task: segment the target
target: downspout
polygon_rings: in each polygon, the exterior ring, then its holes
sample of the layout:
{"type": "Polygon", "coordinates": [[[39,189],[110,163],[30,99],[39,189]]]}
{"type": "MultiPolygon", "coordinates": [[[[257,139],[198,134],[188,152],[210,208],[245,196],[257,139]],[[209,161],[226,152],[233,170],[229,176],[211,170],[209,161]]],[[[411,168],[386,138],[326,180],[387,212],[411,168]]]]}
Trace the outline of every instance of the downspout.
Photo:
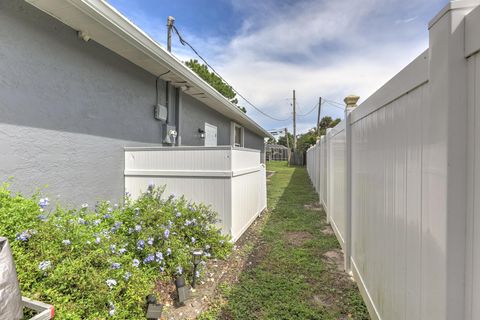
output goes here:
{"type": "Polygon", "coordinates": [[[175,108],[176,118],[175,116],[176,124],[177,135],[176,144],[177,146],[181,146],[181,132],[182,134],[181,125],[181,116],[182,96],[182,92],[177,87],[175,90],[175,97],[176,95],[175,102],[175,108]]]}

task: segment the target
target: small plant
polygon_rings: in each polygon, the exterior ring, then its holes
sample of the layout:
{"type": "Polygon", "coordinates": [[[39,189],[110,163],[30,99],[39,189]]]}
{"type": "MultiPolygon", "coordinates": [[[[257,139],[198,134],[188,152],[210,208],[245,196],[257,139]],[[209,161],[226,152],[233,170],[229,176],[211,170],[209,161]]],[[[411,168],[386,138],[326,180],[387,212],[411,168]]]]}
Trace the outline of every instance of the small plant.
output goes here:
{"type": "Polygon", "coordinates": [[[70,210],[58,206],[54,209],[50,208],[49,200],[35,195],[29,198],[11,192],[7,184],[0,187],[0,235],[5,235],[11,242],[23,295],[55,305],[57,319],[144,319],[145,297],[154,291],[157,281],[167,281],[180,273],[191,278],[191,249],[201,247],[204,251],[203,261],[211,257],[225,258],[233,248],[230,239],[222,234],[217,226],[217,214],[205,206],[189,203],[184,199],[171,196],[166,199],[162,198],[164,189],[152,186],[138,199],[134,200],[127,196],[123,204],[113,204],[107,201],[93,205],[83,204],[80,209],[70,210]]]}

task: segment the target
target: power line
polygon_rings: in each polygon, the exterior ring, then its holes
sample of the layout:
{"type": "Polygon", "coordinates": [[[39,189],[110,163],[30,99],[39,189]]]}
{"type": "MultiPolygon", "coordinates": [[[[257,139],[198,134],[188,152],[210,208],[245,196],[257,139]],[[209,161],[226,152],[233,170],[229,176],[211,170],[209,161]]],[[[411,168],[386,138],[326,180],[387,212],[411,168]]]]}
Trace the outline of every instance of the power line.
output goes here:
{"type": "Polygon", "coordinates": [[[324,101],[325,99],[325,101],[330,103],[333,104],[340,106],[344,108],[345,108],[345,104],[342,104],[342,103],[327,99],[323,98],[324,101]]]}
{"type": "Polygon", "coordinates": [[[345,110],[345,106],[341,107],[335,104],[328,100],[325,100],[325,104],[326,103],[331,106],[342,110],[345,110]]]}
{"type": "Polygon", "coordinates": [[[317,102],[317,104],[313,106],[311,110],[304,114],[298,114],[297,112],[297,116],[306,116],[310,114],[317,108],[319,104],[317,102]]]}
{"type": "Polygon", "coordinates": [[[282,122],[289,121],[290,117],[286,119],[279,119],[272,116],[266,113],[259,108],[257,107],[240,93],[221,76],[203,57],[199,54],[195,48],[182,37],[176,27],[173,24],[173,28],[175,32],[179,38],[180,43],[185,46],[186,45],[211,69],[215,75],[216,75],[224,82],[229,86],[230,86],[233,91],[253,108],[263,115],[273,120],[282,122]]]}

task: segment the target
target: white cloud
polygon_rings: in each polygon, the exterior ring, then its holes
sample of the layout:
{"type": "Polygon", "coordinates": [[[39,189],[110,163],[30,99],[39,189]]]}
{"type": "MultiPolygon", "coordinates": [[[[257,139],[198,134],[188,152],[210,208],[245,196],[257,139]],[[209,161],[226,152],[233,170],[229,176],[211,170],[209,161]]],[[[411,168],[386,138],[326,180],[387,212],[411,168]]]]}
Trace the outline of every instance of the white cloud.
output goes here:
{"type": "MultiPolygon", "coordinates": [[[[394,34],[378,42],[376,34],[389,31],[397,26],[386,27],[386,30],[366,30],[363,26],[366,19],[386,5],[391,5],[392,1],[369,0],[333,1],[309,1],[297,2],[287,10],[276,7],[276,3],[271,1],[250,1],[244,2],[234,1],[236,9],[253,13],[245,22],[241,33],[230,41],[220,57],[216,57],[215,63],[220,71],[233,86],[268,113],[278,118],[288,117],[291,113],[291,108],[285,101],[285,97],[290,97],[292,89],[296,89],[299,105],[300,113],[307,112],[318,100],[319,95],[341,102],[344,96],[354,93],[365,99],[392,77],[427,47],[427,37],[407,43],[397,40],[394,34]],[[262,19],[258,26],[254,22],[262,19]]],[[[268,129],[289,125],[289,123],[277,123],[260,115],[247,105],[248,113],[268,129]]],[[[308,117],[298,119],[298,131],[304,131],[314,126],[317,114],[313,113],[308,117]]],[[[336,117],[342,116],[342,110],[325,105],[324,112],[336,117]]]]}

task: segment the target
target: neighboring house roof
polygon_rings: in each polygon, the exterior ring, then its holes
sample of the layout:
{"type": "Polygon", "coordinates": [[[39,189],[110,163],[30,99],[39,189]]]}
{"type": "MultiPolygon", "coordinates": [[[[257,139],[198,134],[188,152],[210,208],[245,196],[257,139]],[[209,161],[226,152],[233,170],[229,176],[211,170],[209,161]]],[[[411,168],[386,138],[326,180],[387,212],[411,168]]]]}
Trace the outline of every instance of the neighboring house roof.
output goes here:
{"type": "Polygon", "coordinates": [[[267,149],[271,148],[269,149],[285,149],[289,150],[288,149],[286,146],[275,144],[267,144],[266,147],[267,149]]]}
{"type": "Polygon", "coordinates": [[[123,57],[154,75],[160,75],[164,74],[161,78],[172,83],[176,87],[186,86],[189,88],[185,93],[206,104],[206,105],[257,134],[264,137],[273,137],[269,133],[249,117],[191,70],[182,62],[166,50],[158,43],[109,4],[102,0],[24,0],[29,3],[52,16],[91,39],[123,57]]]}

